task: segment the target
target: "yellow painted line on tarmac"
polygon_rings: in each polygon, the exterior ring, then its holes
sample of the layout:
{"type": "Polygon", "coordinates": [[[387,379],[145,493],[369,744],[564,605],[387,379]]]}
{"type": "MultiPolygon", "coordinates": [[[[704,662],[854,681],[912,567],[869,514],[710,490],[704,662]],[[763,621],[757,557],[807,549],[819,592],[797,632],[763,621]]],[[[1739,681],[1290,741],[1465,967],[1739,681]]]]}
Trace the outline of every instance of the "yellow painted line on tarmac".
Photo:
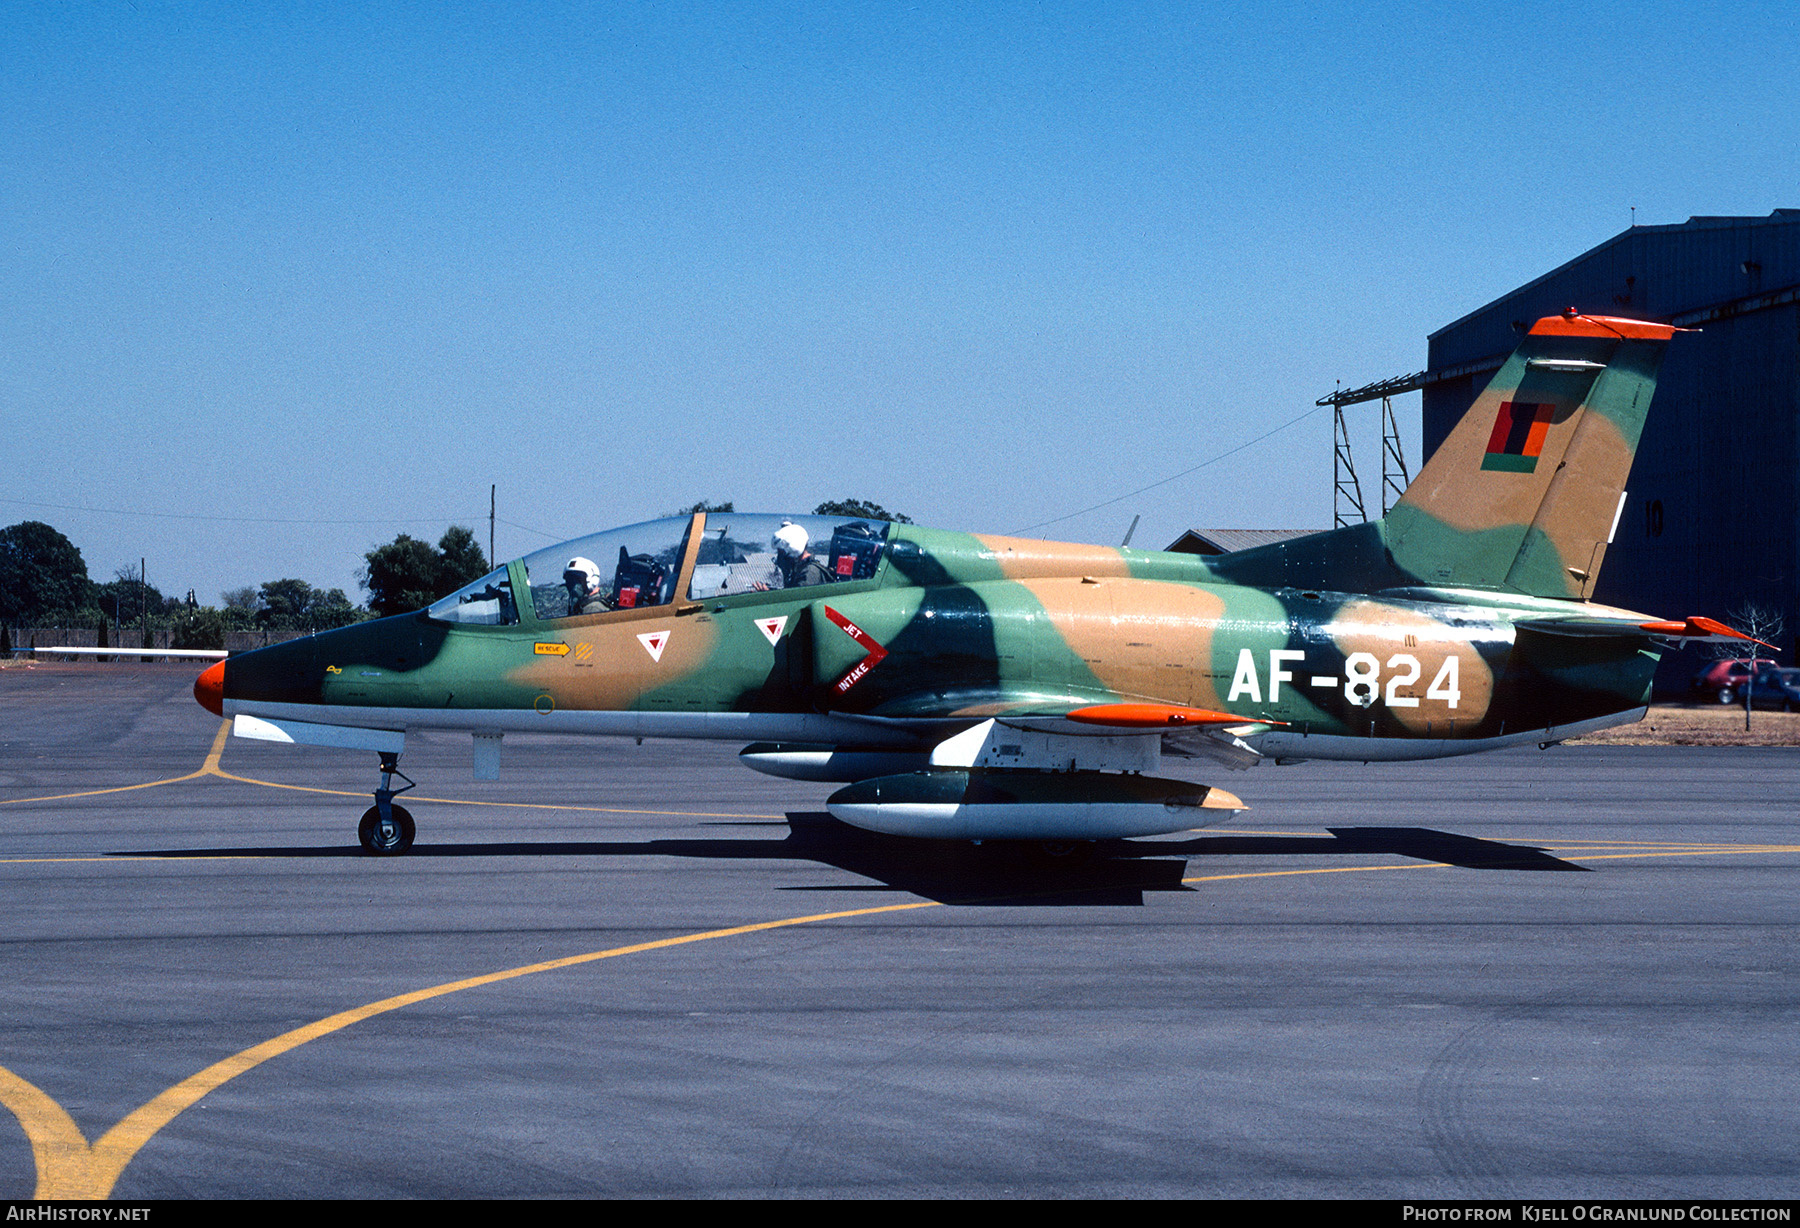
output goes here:
{"type": "Polygon", "coordinates": [[[1257,878],[1268,878],[1289,876],[1403,870],[1440,869],[1453,868],[1446,863],[1430,862],[1416,862],[1392,865],[1335,867],[1253,872],[1191,877],[1180,880],[1183,884],[1257,878]]]}
{"type": "MultiPolygon", "coordinates": [[[[0,1101],[16,1115],[28,1138],[37,1172],[36,1198],[57,1197],[53,1190],[80,1190],[88,1187],[84,1179],[92,1163],[93,1154],[82,1131],[60,1104],[33,1084],[0,1066],[0,1101]]],[[[80,1198],[88,1195],[73,1193],[61,1197],[80,1198]]]]}
{"type": "MultiPolygon", "coordinates": [[[[229,738],[232,721],[223,720],[202,766],[197,770],[180,776],[121,786],[37,797],[0,799],[0,805],[73,799],[117,793],[191,781],[210,776],[248,785],[349,797],[367,797],[368,791],[356,792],[274,782],[240,776],[223,770],[220,765],[222,753],[229,738]]],[[[461,799],[415,796],[412,801],[438,804],[537,809],[676,817],[747,819],[782,819],[786,814],[727,812],[697,812],[461,799]]]]}
{"type": "MultiPolygon", "coordinates": [[[[786,814],[743,813],[739,812],[695,812],[676,810],[661,810],[469,799],[460,799],[413,795],[407,799],[409,804],[418,803],[536,809],[601,813],[683,817],[781,819],[786,814]]],[[[215,771],[209,774],[231,781],[264,787],[312,792],[347,797],[370,797],[370,791],[357,792],[273,782],[239,776],[221,771],[215,771]]]]}
{"type": "Polygon", "coordinates": [[[39,1177],[33,1199],[104,1200],[137,1152],[175,1117],[230,1080],[275,1057],[370,1018],[441,996],[543,972],[705,941],[809,924],[942,906],[930,900],[787,918],[699,932],[550,960],[455,981],[394,996],[334,1014],[251,1047],[211,1065],[171,1087],[125,1117],[91,1145],[66,1112],[46,1092],[0,1066],[0,1101],[17,1116],[31,1143],[39,1177]]]}
{"type": "MultiPolygon", "coordinates": [[[[693,933],[539,962],[400,994],[322,1018],[218,1061],[167,1089],[131,1113],[91,1144],[70,1116],[50,1095],[8,1069],[0,1066],[0,1100],[18,1119],[30,1142],[37,1172],[36,1199],[106,1199],[131,1160],[158,1132],[188,1108],[229,1081],[274,1058],[367,1019],[450,994],[539,973],[711,940],[823,922],[943,906],[939,901],[927,900],[828,913],[813,914],[693,933]]],[[[135,785],[13,801],[50,801],[128,791],[211,776],[253,785],[352,796],[361,794],[255,780],[223,772],[218,764],[231,727],[224,721],[201,768],[187,775],[135,785]]],[[[1634,846],[1640,851],[1590,854],[1592,860],[1758,853],[1800,852],[1800,845],[1676,847],[1622,841],[1598,843],[1598,847],[1634,846]]],[[[1419,861],[1400,864],[1255,871],[1187,877],[1182,884],[1333,874],[1453,868],[1442,863],[1419,861]]],[[[778,818],[782,816],[523,804],[531,808],[694,817],[778,818]]],[[[9,862],[168,860],[177,858],[14,858],[9,862]]],[[[444,804],[521,806],[517,803],[420,798],[444,804]]],[[[1246,835],[1317,835],[1318,833],[1231,832],[1246,835]]]]}
{"type": "MultiPolygon", "coordinates": [[[[1555,839],[1548,842],[1542,846],[1571,849],[1621,847],[1646,848],[1711,848],[1728,849],[1750,847],[1739,842],[1684,840],[1650,840],[1616,839],[1607,840],[1555,839]]],[[[1526,840],[1528,837],[1505,837],[1509,840],[1526,840]]],[[[1528,839],[1542,839],[1542,837],[1531,837],[1528,839]]]]}
{"type": "MultiPolygon", "coordinates": [[[[1733,850],[1749,847],[1762,848],[1762,845],[1748,846],[1733,842],[1616,839],[1604,840],[1561,839],[1550,842],[1541,834],[1526,836],[1503,835],[1499,836],[1461,837],[1481,842],[1515,844],[1530,844],[1533,848],[1572,850],[1588,848],[1652,848],[1733,850]]],[[[1333,834],[1330,830],[1293,831],[1269,829],[1230,829],[1210,827],[1193,829],[1183,834],[1202,835],[1237,835],[1329,839],[1333,834]]]]}
{"type": "MultiPolygon", "coordinates": [[[[154,1135],[188,1108],[229,1081],[271,1059],[360,1022],[411,1005],[466,990],[553,970],[711,940],[823,922],[944,906],[938,901],[927,900],[767,921],[682,935],[535,963],[400,994],[344,1011],[282,1034],[211,1065],[171,1087],[128,1115],[91,1146],[65,1110],[48,1094],[4,1067],[0,1067],[0,1101],[18,1118],[30,1141],[39,1175],[34,1199],[106,1199],[129,1163],[154,1135]]],[[[1344,873],[1447,869],[1444,863],[1413,862],[1404,864],[1258,871],[1183,878],[1183,884],[1344,873]]],[[[1726,850],[1605,854],[1606,858],[1716,855],[1726,850]]],[[[1769,846],[1769,851],[1800,851],[1800,847],[1769,846]]],[[[1764,851],[1759,845],[1737,851],[1764,851]]]]}
{"type": "Polygon", "coordinates": [[[223,721],[201,768],[184,775],[129,785],[40,797],[0,799],[0,804],[13,804],[59,800],[102,795],[148,788],[194,780],[209,775],[224,775],[219,770],[219,761],[231,727],[230,721],[223,721]]]}
{"type": "Polygon", "coordinates": [[[1580,860],[1640,859],[1762,853],[1800,853],[1800,845],[1776,845],[1756,846],[1752,845],[1726,848],[1707,848],[1686,850],[1652,851],[1582,855],[1580,860]]]}
{"type": "Polygon", "coordinates": [[[182,861],[258,860],[269,858],[259,854],[222,855],[210,854],[166,856],[103,855],[60,857],[26,857],[0,858],[0,865],[13,864],[77,863],[82,862],[149,862],[158,863],[182,861]]]}
{"type": "Polygon", "coordinates": [[[1268,829],[1229,829],[1213,827],[1187,829],[1182,835],[1229,835],[1318,838],[1331,838],[1331,832],[1322,830],[1316,831],[1287,831],[1268,829]]]}
{"type": "MultiPolygon", "coordinates": [[[[1458,868],[1450,863],[1421,861],[1406,864],[1318,868],[1229,874],[1182,878],[1182,884],[1249,878],[1265,878],[1317,874],[1365,872],[1387,870],[1448,869],[1458,868]]],[[[1649,850],[1634,852],[1583,855],[1581,860],[1639,859],[1765,853],[1800,853],[1800,845],[1740,845],[1680,850],[1649,850]]]]}
{"type": "MultiPolygon", "coordinates": [[[[164,1126],[219,1087],[265,1062],[364,1020],[438,997],[543,972],[705,941],[816,923],[944,906],[938,901],[926,900],[781,919],[688,934],[535,963],[400,994],[338,1013],[277,1036],[213,1064],[169,1088],[121,1120],[92,1145],[54,1098],[10,1070],[0,1066],[0,1102],[16,1115],[31,1144],[39,1178],[32,1198],[43,1200],[105,1200],[132,1159],[164,1126]]],[[[1443,868],[1430,864],[1255,872],[1183,880],[1197,882],[1357,871],[1443,868]]]]}

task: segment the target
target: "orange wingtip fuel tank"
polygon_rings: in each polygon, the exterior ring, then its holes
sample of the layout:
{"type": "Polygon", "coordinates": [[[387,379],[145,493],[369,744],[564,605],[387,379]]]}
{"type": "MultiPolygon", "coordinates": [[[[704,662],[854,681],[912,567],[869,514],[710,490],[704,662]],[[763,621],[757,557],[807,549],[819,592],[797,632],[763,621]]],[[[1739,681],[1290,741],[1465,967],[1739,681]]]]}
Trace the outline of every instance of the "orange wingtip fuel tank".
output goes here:
{"type": "Polygon", "coordinates": [[[1286,722],[1268,720],[1264,718],[1240,716],[1211,710],[1181,706],[1144,703],[1127,703],[1091,706],[1068,712],[1068,719],[1082,723],[1135,728],[1174,728],[1190,726],[1245,724],[1285,725],[1286,722]]]}
{"type": "Polygon", "coordinates": [[[207,668],[197,679],[194,685],[194,694],[197,701],[207,710],[218,716],[223,716],[223,697],[226,662],[221,660],[207,668]]]}
{"type": "Polygon", "coordinates": [[[1582,315],[1570,309],[1560,315],[1545,317],[1537,321],[1530,331],[1533,336],[1568,336],[1667,341],[1678,331],[1688,331],[1668,325],[1617,317],[1582,315]]]}

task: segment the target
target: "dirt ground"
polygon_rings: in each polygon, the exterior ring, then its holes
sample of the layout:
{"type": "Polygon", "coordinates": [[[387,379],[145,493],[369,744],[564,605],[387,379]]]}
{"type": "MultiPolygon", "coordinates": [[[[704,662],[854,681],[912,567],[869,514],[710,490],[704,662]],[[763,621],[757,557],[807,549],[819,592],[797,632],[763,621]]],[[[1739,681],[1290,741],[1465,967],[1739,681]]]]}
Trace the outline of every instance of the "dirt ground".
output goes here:
{"type": "Polygon", "coordinates": [[[1800,714],[1761,709],[1753,712],[1747,732],[1743,707],[1714,704],[1654,705],[1643,722],[1618,727],[1589,736],[1570,740],[1569,744],[1719,746],[1800,746],[1800,714]]]}

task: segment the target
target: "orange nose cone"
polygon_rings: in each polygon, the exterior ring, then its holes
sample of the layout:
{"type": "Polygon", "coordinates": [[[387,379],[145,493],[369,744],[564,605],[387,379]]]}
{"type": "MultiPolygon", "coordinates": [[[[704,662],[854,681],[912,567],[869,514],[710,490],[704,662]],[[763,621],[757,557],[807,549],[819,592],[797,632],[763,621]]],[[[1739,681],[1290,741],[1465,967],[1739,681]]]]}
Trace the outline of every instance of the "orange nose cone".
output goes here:
{"type": "Polygon", "coordinates": [[[208,668],[199,676],[194,685],[194,694],[197,702],[215,715],[222,716],[226,662],[222,659],[208,668]]]}

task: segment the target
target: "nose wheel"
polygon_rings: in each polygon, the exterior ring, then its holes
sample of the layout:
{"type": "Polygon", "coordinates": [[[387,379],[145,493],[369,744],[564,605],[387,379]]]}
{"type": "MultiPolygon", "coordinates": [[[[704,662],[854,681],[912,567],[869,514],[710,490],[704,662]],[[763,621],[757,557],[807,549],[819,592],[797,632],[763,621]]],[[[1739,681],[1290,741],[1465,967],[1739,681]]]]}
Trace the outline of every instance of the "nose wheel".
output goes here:
{"type": "Polygon", "coordinates": [[[389,803],[389,817],[384,819],[378,806],[372,806],[363,815],[358,828],[359,841],[366,853],[376,856],[388,856],[403,853],[409,849],[414,840],[416,829],[414,820],[406,808],[389,803]]]}
{"type": "Polygon", "coordinates": [[[398,754],[382,752],[380,756],[381,784],[374,792],[375,804],[364,813],[358,827],[359,842],[366,853],[373,856],[393,856],[406,852],[413,844],[416,828],[410,812],[393,802],[395,795],[415,787],[415,783],[398,771],[398,754]],[[402,789],[396,790],[391,787],[395,775],[407,782],[402,789]]]}

